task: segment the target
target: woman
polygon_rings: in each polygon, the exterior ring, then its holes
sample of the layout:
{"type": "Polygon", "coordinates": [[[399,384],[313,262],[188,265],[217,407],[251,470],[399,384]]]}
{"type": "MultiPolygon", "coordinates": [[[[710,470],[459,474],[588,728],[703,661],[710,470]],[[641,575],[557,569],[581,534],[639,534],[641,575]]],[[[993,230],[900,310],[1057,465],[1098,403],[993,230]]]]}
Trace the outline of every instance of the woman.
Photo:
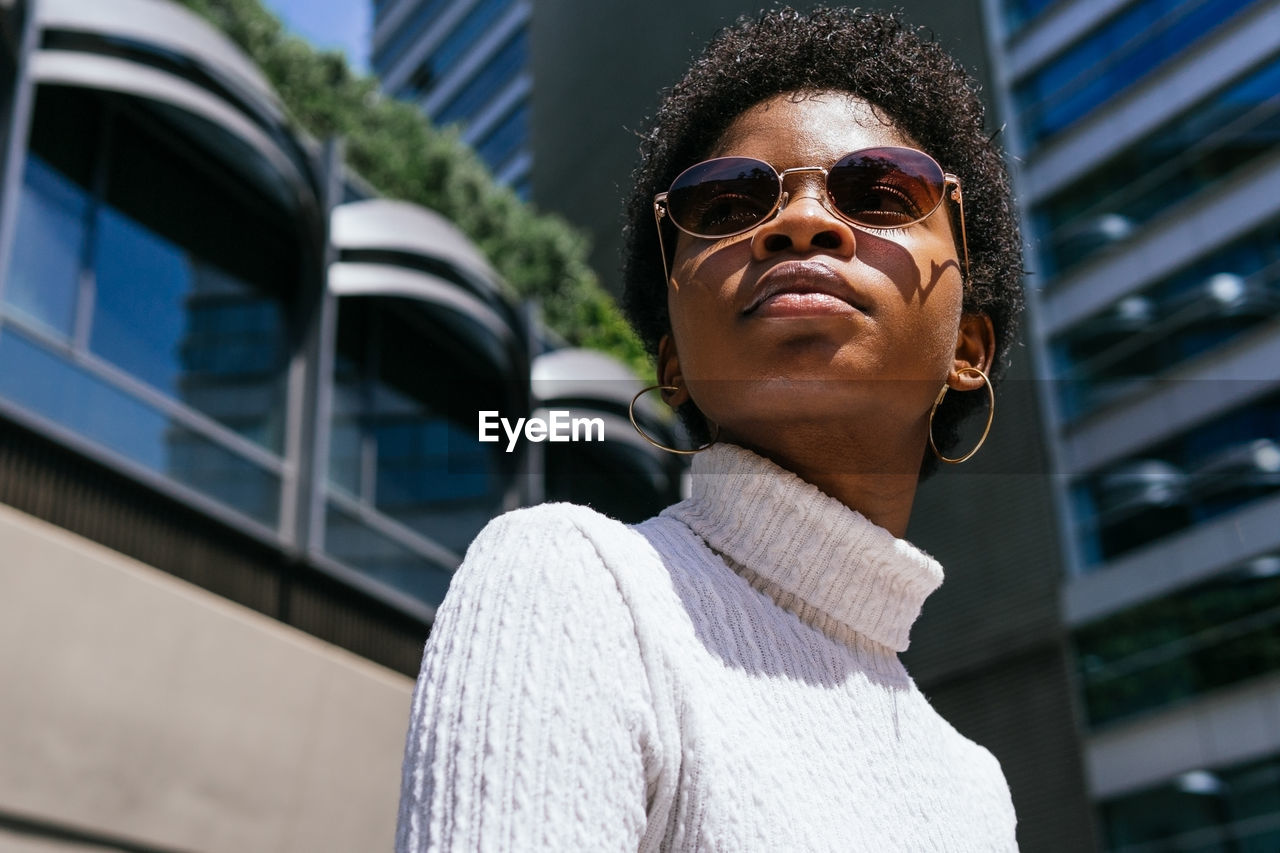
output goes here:
{"type": "Polygon", "coordinates": [[[667,98],[646,141],[629,210],[626,308],[656,358],[660,391],[707,448],[694,457],[692,497],[630,529],[583,507],[551,504],[496,519],[474,542],[437,617],[415,696],[405,763],[398,842],[401,849],[694,850],[1015,850],[1009,789],[993,756],[956,732],[931,709],[897,659],[924,598],[942,582],[938,563],[902,540],[919,477],[953,449],[959,418],[995,403],[989,382],[1012,338],[1021,276],[1018,239],[1000,156],[986,143],[980,106],[959,66],[891,16],[826,10],[770,13],[721,33],[667,98]]]}

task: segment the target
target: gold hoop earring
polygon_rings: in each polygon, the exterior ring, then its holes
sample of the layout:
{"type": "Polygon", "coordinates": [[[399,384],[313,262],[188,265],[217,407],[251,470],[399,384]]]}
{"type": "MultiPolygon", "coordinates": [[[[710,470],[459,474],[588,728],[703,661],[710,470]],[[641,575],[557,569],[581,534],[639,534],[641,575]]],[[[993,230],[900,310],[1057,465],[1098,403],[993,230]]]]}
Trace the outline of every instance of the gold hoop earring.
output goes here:
{"type": "Polygon", "coordinates": [[[643,439],[651,445],[659,449],[673,454],[684,455],[692,455],[702,452],[715,444],[718,438],[719,429],[717,425],[710,441],[700,447],[690,450],[681,450],[661,444],[646,434],[637,421],[635,413],[635,406],[640,397],[653,390],[678,391],[680,386],[662,385],[652,385],[641,390],[633,398],[629,406],[629,415],[632,426],[643,439]]]}
{"type": "Polygon", "coordinates": [[[989,410],[984,431],[976,446],[965,455],[955,458],[949,458],[942,455],[935,444],[932,429],[934,415],[950,387],[945,384],[936,398],[930,413],[928,434],[930,446],[936,456],[940,461],[952,464],[960,464],[972,458],[984,444],[987,438],[994,418],[995,396],[992,384],[986,373],[975,367],[965,367],[958,370],[957,374],[975,373],[981,377],[985,383],[989,398],[989,410]]]}

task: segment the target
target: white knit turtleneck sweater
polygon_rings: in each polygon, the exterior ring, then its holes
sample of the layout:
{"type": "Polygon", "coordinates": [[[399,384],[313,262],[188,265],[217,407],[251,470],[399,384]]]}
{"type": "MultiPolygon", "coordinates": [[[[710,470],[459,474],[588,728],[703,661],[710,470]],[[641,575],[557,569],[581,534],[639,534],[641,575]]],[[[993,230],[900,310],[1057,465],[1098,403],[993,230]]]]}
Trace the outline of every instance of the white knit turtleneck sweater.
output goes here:
{"type": "Polygon", "coordinates": [[[510,513],[492,522],[474,542],[437,616],[413,700],[399,817],[398,850],[706,851],[1015,851],[1010,793],[996,760],[936,715],[897,660],[925,597],[942,582],[936,561],[773,463],[738,447],[719,445],[694,459],[692,498],[633,528],[578,506],[547,505],[510,513]]]}

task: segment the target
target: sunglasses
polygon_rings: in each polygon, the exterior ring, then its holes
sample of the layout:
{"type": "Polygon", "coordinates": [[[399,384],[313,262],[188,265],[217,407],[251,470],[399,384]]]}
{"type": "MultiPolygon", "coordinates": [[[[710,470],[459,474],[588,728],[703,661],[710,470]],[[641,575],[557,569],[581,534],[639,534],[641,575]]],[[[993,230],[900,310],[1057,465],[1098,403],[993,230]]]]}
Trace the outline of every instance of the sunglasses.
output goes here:
{"type": "Polygon", "coordinates": [[[749,157],[720,157],[698,163],[679,173],[667,191],[654,196],[654,209],[665,266],[667,260],[661,225],[664,218],[688,235],[712,240],[743,234],[772,219],[789,201],[783,182],[788,175],[814,171],[823,173],[829,209],[847,222],[865,228],[882,230],[908,226],[926,219],[942,205],[949,184],[953,187],[949,195],[958,204],[965,277],[967,281],[969,264],[960,181],[924,152],[904,147],[865,148],[843,155],[830,169],[818,166],[794,167],[778,172],[767,162],[749,157]]]}

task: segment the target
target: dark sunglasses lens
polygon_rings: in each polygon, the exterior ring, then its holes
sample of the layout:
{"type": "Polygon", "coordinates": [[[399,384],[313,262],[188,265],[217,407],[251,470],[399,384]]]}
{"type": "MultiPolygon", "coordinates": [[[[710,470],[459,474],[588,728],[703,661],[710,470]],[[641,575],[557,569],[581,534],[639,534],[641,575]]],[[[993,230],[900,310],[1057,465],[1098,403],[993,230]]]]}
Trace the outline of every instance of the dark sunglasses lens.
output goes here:
{"type": "Polygon", "coordinates": [[[938,206],[944,194],[944,175],[938,164],[925,154],[911,149],[888,147],[861,150],[848,155],[831,168],[828,178],[828,189],[833,203],[842,214],[852,221],[872,228],[889,228],[909,224],[926,216],[938,206]]]}
{"type": "Polygon", "coordinates": [[[691,167],[679,175],[672,184],[667,197],[668,212],[678,227],[692,234],[708,237],[726,236],[747,230],[767,218],[774,208],[780,196],[778,176],[767,164],[751,158],[727,157],[707,161],[691,167]]]}

